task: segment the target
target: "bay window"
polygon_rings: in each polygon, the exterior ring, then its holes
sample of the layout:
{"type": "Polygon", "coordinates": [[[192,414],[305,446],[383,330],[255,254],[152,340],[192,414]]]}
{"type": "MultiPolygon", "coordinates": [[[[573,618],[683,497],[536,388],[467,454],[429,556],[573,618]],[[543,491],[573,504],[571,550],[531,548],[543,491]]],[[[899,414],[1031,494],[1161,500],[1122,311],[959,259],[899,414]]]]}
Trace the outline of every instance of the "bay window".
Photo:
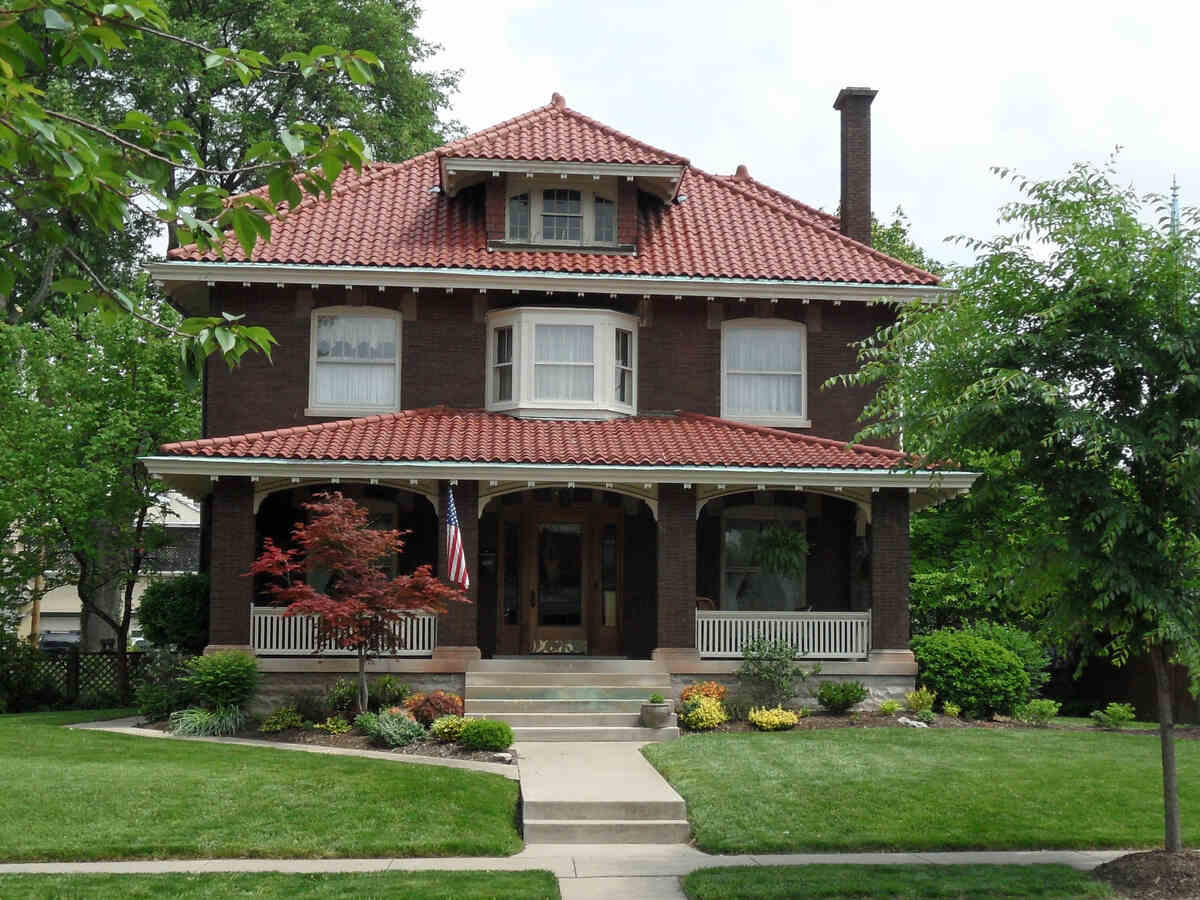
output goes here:
{"type": "Polygon", "coordinates": [[[807,427],[806,329],[802,323],[770,318],[728,320],[722,324],[722,371],[721,416],[749,423],[789,427],[807,427]]]}
{"type": "Polygon", "coordinates": [[[325,416],[370,415],[400,409],[400,341],[401,317],[397,311],[364,307],[330,307],[316,310],[312,314],[311,331],[309,399],[306,415],[325,416]]]}
{"type": "Polygon", "coordinates": [[[533,416],[601,418],[636,412],[636,318],[610,310],[519,308],[488,313],[487,408],[494,411],[512,411],[533,416]]]}

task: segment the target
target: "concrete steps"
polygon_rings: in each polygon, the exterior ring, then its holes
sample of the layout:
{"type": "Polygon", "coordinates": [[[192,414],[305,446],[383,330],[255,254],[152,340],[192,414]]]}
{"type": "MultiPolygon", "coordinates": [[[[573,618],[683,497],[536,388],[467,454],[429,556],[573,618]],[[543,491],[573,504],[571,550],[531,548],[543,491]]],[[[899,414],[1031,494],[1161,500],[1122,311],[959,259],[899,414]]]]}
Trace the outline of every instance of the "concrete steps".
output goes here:
{"type": "Polygon", "coordinates": [[[645,729],[640,726],[639,714],[642,703],[654,692],[671,697],[671,676],[651,661],[573,657],[527,657],[480,661],[466,673],[464,698],[465,716],[502,719],[513,726],[516,741],[557,742],[604,741],[657,741],[678,737],[678,728],[673,721],[664,729],[645,729]]]}
{"type": "Polygon", "coordinates": [[[529,843],[637,844],[686,843],[690,837],[690,826],[687,820],[652,820],[648,819],[626,820],[536,820],[524,819],[524,838],[529,843]]]}

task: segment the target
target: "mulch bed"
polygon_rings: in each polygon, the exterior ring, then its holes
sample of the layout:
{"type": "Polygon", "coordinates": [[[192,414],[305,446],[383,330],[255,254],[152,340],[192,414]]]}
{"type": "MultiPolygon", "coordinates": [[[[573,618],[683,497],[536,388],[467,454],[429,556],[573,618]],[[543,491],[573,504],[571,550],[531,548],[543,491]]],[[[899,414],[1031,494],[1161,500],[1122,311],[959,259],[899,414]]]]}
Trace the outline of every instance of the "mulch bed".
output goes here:
{"type": "Polygon", "coordinates": [[[1200,852],[1190,851],[1171,853],[1164,850],[1156,850],[1125,855],[1095,868],[1094,874],[1125,896],[1142,900],[1193,900],[1200,897],[1200,852]]]}
{"type": "MultiPolygon", "coordinates": [[[[334,747],[344,749],[369,750],[404,755],[411,755],[515,765],[517,757],[515,749],[511,748],[501,755],[491,751],[474,751],[465,749],[455,744],[445,744],[432,740],[420,740],[403,747],[390,748],[373,744],[368,737],[354,731],[342,734],[329,734],[322,731],[303,729],[289,729],[275,733],[265,734],[252,727],[239,731],[234,737],[272,742],[334,747]]],[[[166,731],[169,722],[161,721],[146,726],[159,730],[166,731]]]]}

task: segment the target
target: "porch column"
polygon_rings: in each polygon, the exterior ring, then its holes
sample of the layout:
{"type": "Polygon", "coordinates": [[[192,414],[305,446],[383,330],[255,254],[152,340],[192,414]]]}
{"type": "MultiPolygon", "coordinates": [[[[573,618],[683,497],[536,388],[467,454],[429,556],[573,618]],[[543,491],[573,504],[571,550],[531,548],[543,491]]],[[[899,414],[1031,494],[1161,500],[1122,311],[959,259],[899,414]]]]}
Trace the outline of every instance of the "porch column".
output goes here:
{"type": "Polygon", "coordinates": [[[906,489],[884,488],[872,494],[871,553],[872,650],[908,649],[910,634],[909,593],[910,573],[909,495],[906,489]]]}
{"type": "Polygon", "coordinates": [[[696,545],[696,504],[694,492],[678,484],[660,484],[658,499],[657,570],[657,615],[655,659],[696,658],[695,639],[696,579],[697,572],[696,545]]]}
{"type": "Polygon", "coordinates": [[[253,485],[248,477],[222,477],[214,484],[210,503],[209,532],[210,619],[208,652],[223,649],[248,649],[250,642],[250,610],[254,597],[254,579],[244,576],[254,562],[256,546],[256,529],[253,485]]]}
{"type": "MultiPolygon", "coordinates": [[[[479,571],[478,566],[478,482],[462,480],[452,487],[471,584],[467,592],[471,603],[452,602],[438,622],[438,643],[433,656],[439,659],[454,657],[466,661],[481,658],[478,636],[478,615],[477,608],[479,571]]],[[[450,481],[439,481],[438,494],[438,513],[437,574],[443,581],[450,582],[445,533],[450,481]]]]}

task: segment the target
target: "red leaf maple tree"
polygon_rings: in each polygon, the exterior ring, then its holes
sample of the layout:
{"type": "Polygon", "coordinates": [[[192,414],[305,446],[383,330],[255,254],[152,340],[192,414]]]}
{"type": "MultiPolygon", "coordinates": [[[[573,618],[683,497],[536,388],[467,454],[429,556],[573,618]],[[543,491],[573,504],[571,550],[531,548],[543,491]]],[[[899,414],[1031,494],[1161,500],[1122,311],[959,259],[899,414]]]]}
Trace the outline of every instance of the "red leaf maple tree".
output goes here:
{"type": "Polygon", "coordinates": [[[405,531],[371,529],[368,510],[339,492],[316,493],[313,500],[302,505],[310,514],[309,523],[296,523],[292,533],[294,548],[281,548],[267,537],[263,551],[246,575],[270,577],[264,589],[275,605],[288,605],[283,616],[308,615],[316,616],[318,646],[356,650],[359,680],[358,710],[367,710],[366,662],[370,658],[402,647],[397,624],[417,613],[444,614],[449,602],[470,602],[465,592],[438,579],[429,565],[420,566],[412,574],[392,576],[384,567],[394,557],[403,553],[405,531]],[[324,593],[315,589],[305,577],[316,570],[331,574],[324,593]]]}

